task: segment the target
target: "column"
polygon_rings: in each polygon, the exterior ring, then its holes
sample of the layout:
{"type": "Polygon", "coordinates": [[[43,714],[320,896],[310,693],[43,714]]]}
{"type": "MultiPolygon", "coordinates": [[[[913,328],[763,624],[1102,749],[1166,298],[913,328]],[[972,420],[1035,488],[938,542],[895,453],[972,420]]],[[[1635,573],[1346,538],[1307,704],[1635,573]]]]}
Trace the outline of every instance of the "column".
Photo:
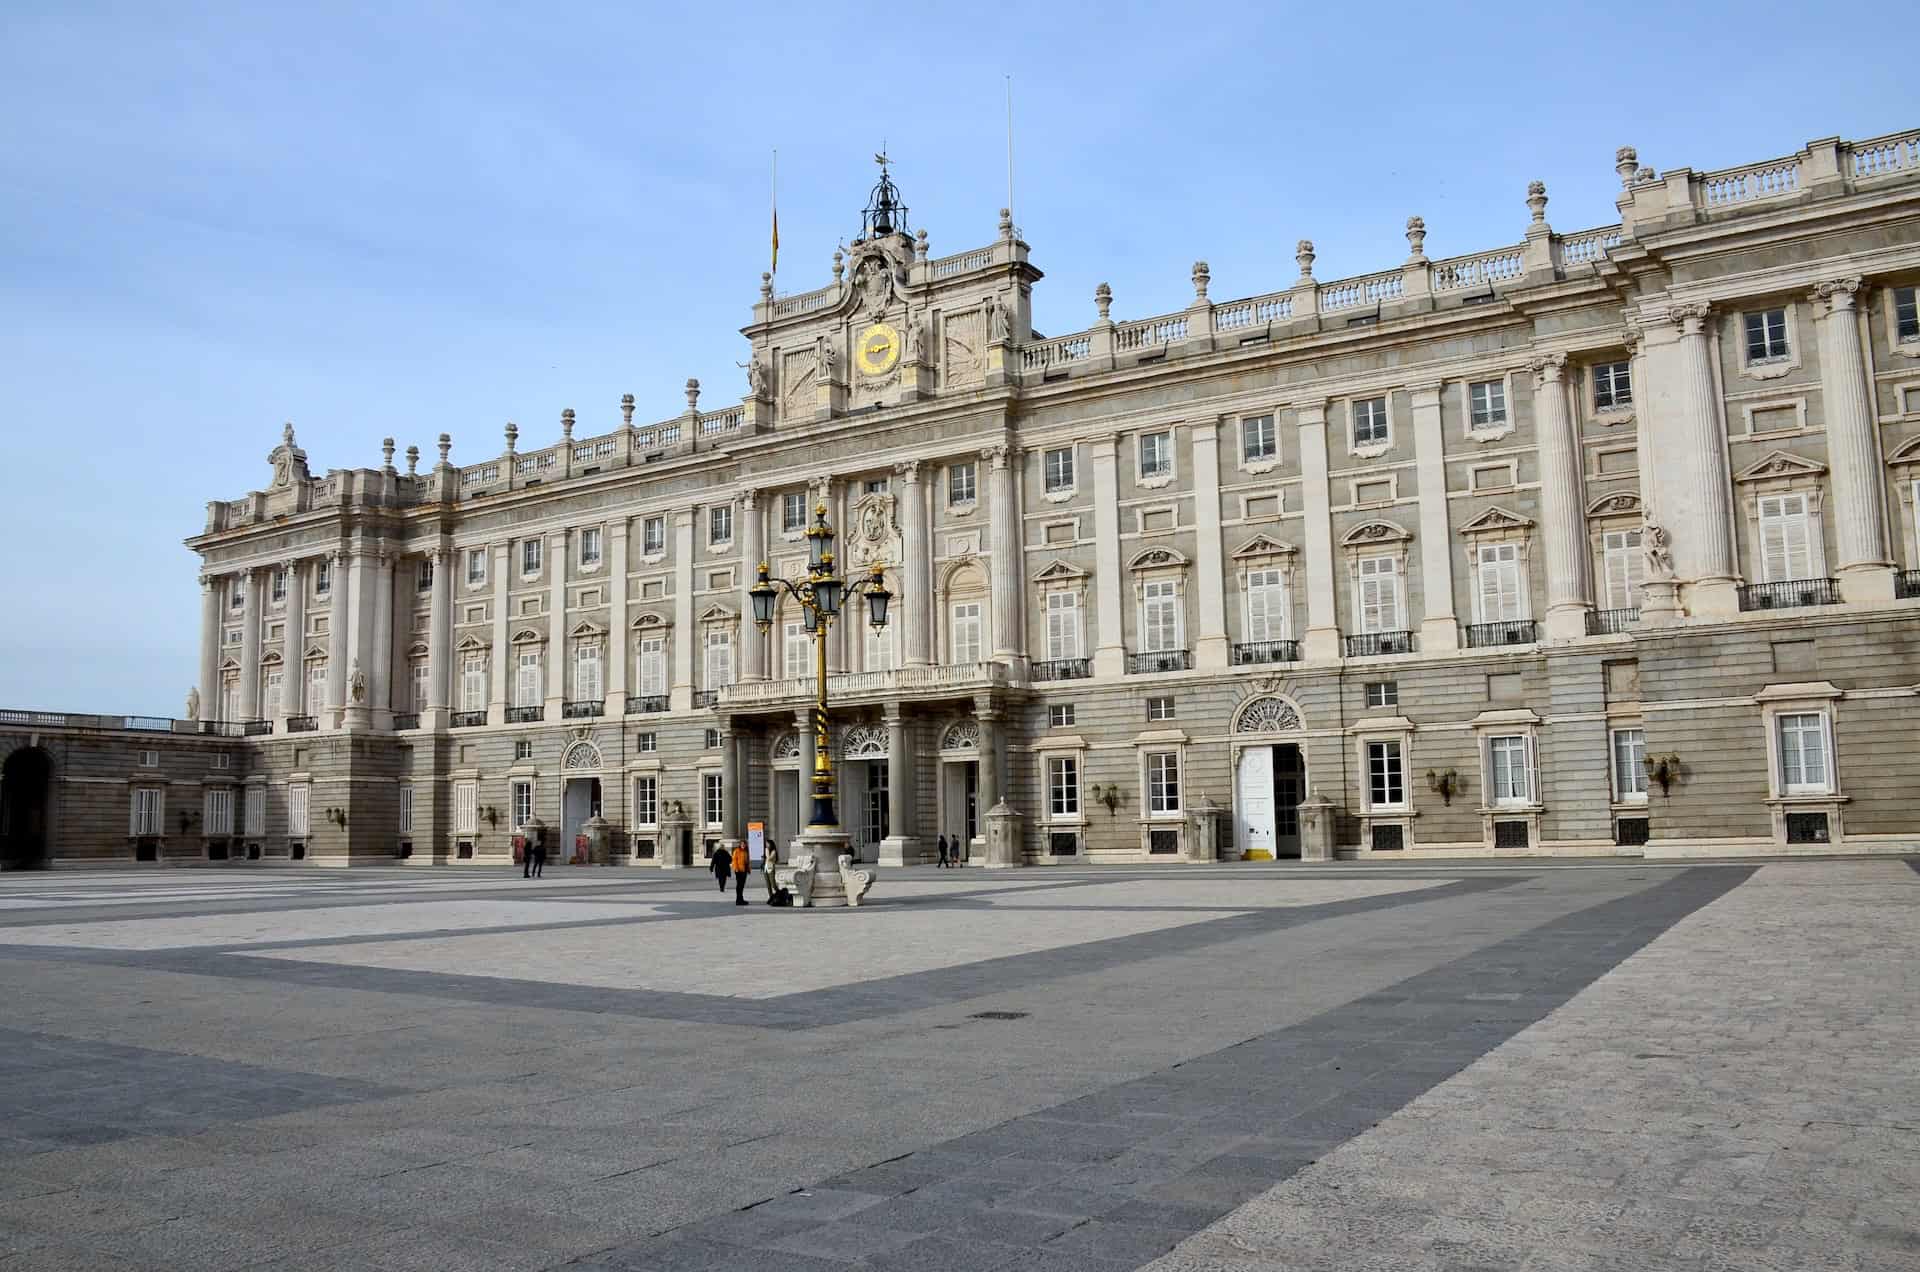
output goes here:
{"type": "Polygon", "coordinates": [[[737,737],[730,717],[723,717],[721,724],[722,804],[721,835],[728,852],[743,839],[743,820],[740,816],[740,774],[736,744],[737,737]]]}
{"type": "Polygon", "coordinates": [[[431,718],[422,721],[423,725],[433,728],[445,728],[445,716],[449,707],[452,680],[451,615],[451,576],[456,567],[457,556],[442,545],[430,549],[429,558],[432,562],[432,584],[430,596],[428,709],[431,718]]]}
{"type": "Polygon", "coordinates": [[[609,553],[608,593],[609,597],[609,629],[605,675],[606,714],[616,719],[624,715],[630,662],[628,610],[629,521],[625,515],[615,517],[608,527],[609,553]]]}
{"type": "Polygon", "coordinates": [[[264,571],[250,566],[242,574],[245,589],[239,689],[240,717],[244,720],[255,720],[259,714],[261,642],[261,592],[265,577],[264,571]]]}
{"type": "Polygon", "coordinates": [[[394,638],[396,569],[399,558],[392,552],[381,550],[375,554],[373,571],[374,601],[374,643],[372,665],[368,670],[369,698],[373,708],[375,727],[391,728],[393,710],[395,703],[394,681],[395,642],[394,638]]]}
{"type": "Polygon", "coordinates": [[[199,579],[202,590],[201,636],[198,690],[200,719],[209,721],[217,718],[220,692],[219,675],[221,624],[221,609],[224,583],[221,575],[202,574],[199,579]]]}
{"type": "Polygon", "coordinates": [[[353,610],[349,580],[348,553],[337,549],[330,556],[328,688],[326,705],[331,727],[341,727],[348,698],[349,661],[351,657],[353,610]]]}
{"type": "Polygon", "coordinates": [[[901,498],[903,553],[900,590],[902,594],[894,603],[900,612],[903,666],[925,666],[931,662],[931,625],[932,603],[930,530],[926,487],[921,479],[919,462],[911,461],[896,465],[894,471],[901,481],[901,498]]]}
{"type": "Polygon", "coordinates": [[[800,826],[791,829],[795,835],[812,824],[812,779],[817,764],[818,746],[811,706],[795,710],[795,727],[800,743],[798,755],[800,763],[796,810],[800,826]]]}
{"type": "Polygon", "coordinates": [[[1195,645],[1195,666],[1201,670],[1222,670],[1230,665],[1224,590],[1224,567],[1219,486],[1219,418],[1198,421],[1191,427],[1196,539],[1196,585],[1198,608],[1198,635],[1195,645]]]}
{"type": "Polygon", "coordinates": [[[562,719],[564,702],[568,694],[567,581],[569,566],[569,538],[567,530],[558,530],[547,536],[548,618],[548,647],[544,689],[544,719],[550,721],[562,719]]]}
{"type": "Polygon", "coordinates": [[[308,715],[315,708],[306,702],[305,651],[305,613],[306,589],[302,560],[290,557],[284,564],[287,592],[285,619],[285,638],[282,645],[283,679],[281,694],[281,717],[308,715]]]}
{"type": "Polygon", "coordinates": [[[1300,407],[1297,418],[1302,482],[1303,534],[1307,584],[1307,618],[1303,654],[1306,661],[1337,659],[1341,653],[1334,578],[1325,404],[1300,407]]]}
{"type": "Polygon", "coordinates": [[[511,682],[515,672],[510,640],[510,569],[512,565],[512,543],[511,539],[491,546],[490,550],[493,590],[492,642],[489,660],[489,706],[488,723],[496,725],[504,723],[511,682]]]}
{"type": "Polygon", "coordinates": [[[692,708],[694,648],[697,634],[694,629],[694,570],[693,565],[695,509],[682,509],[673,513],[675,585],[672,666],[669,707],[673,712],[687,711],[692,708]]]}
{"type": "Polygon", "coordinates": [[[1125,673],[1125,645],[1122,615],[1123,589],[1117,483],[1117,436],[1111,434],[1088,441],[1087,448],[1093,469],[1096,566],[1096,636],[1092,671],[1095,677],[1119,676],[1125,673]]]}
{"type": "MultiPolygon", "coordinates": [[[[1690,585],[1685,604],[1693,615],[1719,617],[1737,613],[1740,570],[1732,552],[1733,510],[1722,417],[1713,374],[1714,342],[1708,328],[1709,307],[1704,304],[1675,305],[1670,315],[1680,328],[1679,359],[1680,409],[1674,422],[1676,434],[1671,476],[1683,494],[1662,506],[1684,518],[1681,525],[1669,528],[1677,572],[1690,585]]],[[[1668,463],[1664,447],[1659,462],[1668,463]]]]}
{"type": "MultiPolygon", "coordinates": [[[[815,502],[827,504],[828,518],[836,533],[836,573],[844,580],[847,576],[848,562],[844,557],[849,531],[847,513],[850,502],[846,497],[848,484],[824,477],[816,482],[815,502]]],[[[846,670],[847,623],[844,612],[842,617],[831,624],[826,631],[827,668],[829,675],[840,674],[846,670]]]]}
{"type": "Polygon", "coordinates": [[[730,833],[741,842],[746,842],[752,789],[751,769],[753,734],[743,729],[735,729],[732,748],[736,776],[734,801],[728,804],[730,833]]]}
{"type": "Polygon", "coordinates": [[[368,719],[372,701],[375,630],[378,606],[374,594],[374,580],[377,573],[376,565],[368,549],[356,549],[349,554],[345,598],[349,610],[346,681],[343,687],[343,708],[363,726],[368,719]],[[353,685],[357,675],[364,687],[357,695],[353,685]]]}
{"type": "Polygon", "coordinates": [[[738,528],[742,546],[741,568],[738,572],[740,624],[739,679],[745,682],[760,682],[766,680],[767,637],[753,625],[750,591],[756,580],[758,567],[765,559],[765,530],[764,513],[756,490],[748,489],[740,497],[737,513],[740,523],[738,528]]]}
{"type": "Polygon", "coordinates": [[[1541,545],[1547,586],[1546,640],[1560,642],[1585,637],[1586,614],[1592,609],[1587,582],[1589,545],[1585,529],[1581,456],[1564,378],[1566,355],[1555,353],[1533,361],[1538,456],[1540,468],[1541,545]]]}
{"type": "Polygon", "coordinates": [[[1000,714],[989,699],[976,699],[976,716],[980,727],[977,796],[981,838],[985,836],[986,814],[999,803],[1001,798],[1000,765],[1001,755],[1000,714]]]}
{"type": "Polygon", "coordinates": [[[1452,574],[1452,539],[1449,519],[1441,410],[1442,383],[1432,382],[1410,387],[1419,503],[1420,568],[1424,600],[1419,647],[1424,652],[1459,648],[1459,635],[1452,574]]]}
{"type": "Polygon", "coordinates": [[[1821,283],[1812,295],[1817,313],[1824,303],[1825,313],[1819,318],[1821,382],[1826,425],[1837,554],[1835,570],[1843,601],[1873,603],[1893,600],[1894,588],[1883,503],[1876,413],[1868,386],[1855,301],[1862,281],[1855,277],[1821,283]]]}
{"type": "Polygon", "coordinates": [[[880,846],[879,861],[881,865],[905,865],[918,863],[920,857],[919,842],[915,833],[913,800],[914,782],[914,756],[903,706],[900,702],[889,702],[883,706],[888,733],[888,806],[889,834],[880,846]]]}
{"type": "Polygon", "coordinates": [[[1013,491],[1014,475],[1011,465],[1015,454],[1005,445],[982,449],[981,458],[989,467],[989,549],[991,556],[990,591],[993,659],[1023,666],[1028,652],[1018,640],[1019,616],[1025,597],[1024,575],[1013,491]]]}

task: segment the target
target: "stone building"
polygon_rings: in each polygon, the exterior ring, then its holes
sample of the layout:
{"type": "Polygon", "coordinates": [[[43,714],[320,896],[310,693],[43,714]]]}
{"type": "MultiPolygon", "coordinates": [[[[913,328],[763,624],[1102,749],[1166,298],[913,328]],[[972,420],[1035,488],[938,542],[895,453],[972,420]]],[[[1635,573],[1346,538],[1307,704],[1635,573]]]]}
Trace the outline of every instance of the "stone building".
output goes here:
{"type": "Polygon", "coordinates": [[[795,612],[759,635],[745,599],[758,561],[796,576],[811,508],[825,505],[849,567],[880,561],[898,598],[887,630],[834,627],[828,647],[842,818],[867,860],[926,861],[936,834],[978,839],[986,810],[1005,801],[1030,864],[1309,854],[1329,843],[1341,855],[1896,850],[1920,840],[1920,521],[1920,130],[1709,172],[1650,169],[1621,149],[1617,224],[1561,234],[1535,181],[1518,243],[1466,255],[1430,258],[1425,223],[1410,217],[1402,263],[1361,277],[1319,282],[1311,242],[1297,244],[1297,277],[1263,294],[1219,302],[1203,261],[1183,312],[1119,321],[1103,284],[1088,329],[1046,338],[1030,328],[1030,291],[1043,278],[1006,212],[989,244],[937,257],[883,173],[856,237],[819,290],[781,296],[765,276],[748,326],[745,397],[705,410],[697,382],[671,420],[560,418],[560,440],[457,463],[444,433],[435,459],[314,473],[288,427],[265,489],[209,505],[203,533],[201,721],[151,733],[0,717],[0,752],[37,739],[7,790],[46,783],[56,861],[262,856],[316,861],[502,861],[513,829],[537,817],[571,838],[592,814],[605,818],[615,861],[677,865],[680,820],[696,853],[759,822],[782,842],[800,829],[812,647],[795,612]],[[155,821],[135,759],[156,738],[194,755],[170,787],[199,823],[155,821]],[[92,820],[67,812],[84,789],[113,810],[92,820]]]}

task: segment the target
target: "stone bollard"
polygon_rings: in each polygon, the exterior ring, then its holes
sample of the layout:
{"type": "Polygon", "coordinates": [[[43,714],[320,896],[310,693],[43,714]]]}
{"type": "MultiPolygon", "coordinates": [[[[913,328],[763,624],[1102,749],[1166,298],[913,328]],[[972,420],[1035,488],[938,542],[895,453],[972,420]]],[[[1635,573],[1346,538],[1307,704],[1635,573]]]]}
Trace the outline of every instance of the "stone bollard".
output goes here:
{"type": "Polygon", "coordinates": [[[1186,839],[1185,859],[1191,862],[1213,862],[1217,860],[1218,832],[1223,809],[1202,792],[1189,812],[1189,832],[1186,839]]]}
{"type": "Polygon", "coordinates": [[[1022,843],[1024,818],[1003,800],[986,813],[987,833],[984,865],[990,868],[1016,867],[1025,864],[1022,843]]]}
{"type": "Polygon", "coordinates": [[[1301,842],[1301,858],[1303,862],[1319,861],[1328,862],[1334,860],[1335,806],[1322,795],[1315,794],[1300,802],[1298,808],[1301,842]]]}

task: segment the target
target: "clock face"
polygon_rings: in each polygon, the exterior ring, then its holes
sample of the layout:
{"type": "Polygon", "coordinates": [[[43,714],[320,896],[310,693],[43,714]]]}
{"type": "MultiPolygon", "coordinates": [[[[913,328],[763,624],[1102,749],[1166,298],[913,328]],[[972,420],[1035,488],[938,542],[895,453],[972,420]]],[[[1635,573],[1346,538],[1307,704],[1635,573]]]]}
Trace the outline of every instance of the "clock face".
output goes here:
{"type": "Polygon", "coordinates": [[[866,329],[859,337],[856,356],[860,371],[871,376],[883,375],[897,364],[901,353],[899,332],[885,323],[876,323],[866,329]]]}

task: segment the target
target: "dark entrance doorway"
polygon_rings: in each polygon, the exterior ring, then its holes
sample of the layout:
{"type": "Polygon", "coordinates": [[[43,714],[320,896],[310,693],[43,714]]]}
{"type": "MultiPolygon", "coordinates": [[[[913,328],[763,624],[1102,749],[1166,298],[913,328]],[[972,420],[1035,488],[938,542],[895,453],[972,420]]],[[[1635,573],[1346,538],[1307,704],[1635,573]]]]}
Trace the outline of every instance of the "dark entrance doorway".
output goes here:
{"type": "Polygon", "coordinates": [[[25,747],[12,752],[0,770],[0,869],[22,869],[42,867],[47,863],[47,827],[51,762],[46,752],[36,747],[25,747]]]}

